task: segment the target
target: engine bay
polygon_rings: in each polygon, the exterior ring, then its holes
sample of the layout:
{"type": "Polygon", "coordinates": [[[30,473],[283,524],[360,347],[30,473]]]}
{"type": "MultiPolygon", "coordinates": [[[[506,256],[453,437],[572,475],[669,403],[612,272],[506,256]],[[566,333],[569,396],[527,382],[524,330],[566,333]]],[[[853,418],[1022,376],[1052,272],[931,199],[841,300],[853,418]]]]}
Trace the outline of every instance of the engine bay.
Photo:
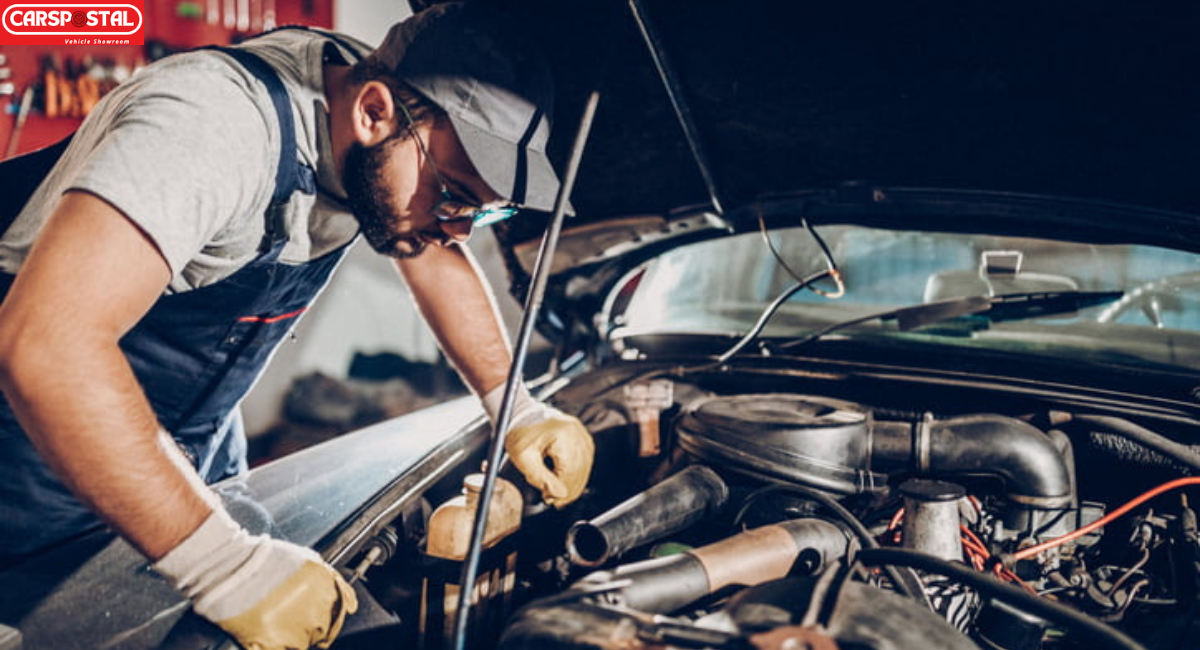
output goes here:
{"type": "MultiPolygon", "coordinates": [[[[1200,482],[1183,460],[1172,458],[1171,438],[1125,419],[973,392],[970,400],[935,391],[880,393],[872,401],[820,380],[722,374],[719,378],[619,380],[599,372],[574,380],[551,400],[580,417],[596,437],[597,457],[587,492],[562,511],[549,508],[506,466],[493,496],[471,613],[467,648],[739,648],[896,650],[970,648],[1013,650],[1108,647],[1183,650],[1197,647],[1200,534],[1190,499],[1200,482]],[[1168,442],[1158,450],[1147,447],[1148,435],[1168,442]]],[[[388,645],[429,649],[447,647],[458,597],[461,565],[481,483],[478,459],[468,459],[440,477],[419,499],[364,544],[345,567],[398,622],[390,628],[388,645]]]]}

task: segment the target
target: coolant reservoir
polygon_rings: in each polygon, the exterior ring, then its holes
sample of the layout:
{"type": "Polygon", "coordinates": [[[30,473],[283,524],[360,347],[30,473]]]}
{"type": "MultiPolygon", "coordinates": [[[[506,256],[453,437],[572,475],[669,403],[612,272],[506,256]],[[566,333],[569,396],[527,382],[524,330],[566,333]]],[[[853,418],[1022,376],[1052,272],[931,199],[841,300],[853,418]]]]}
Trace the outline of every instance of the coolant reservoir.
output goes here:
{"type": "MultiPolygon", "coordinates": [[[[471,474],[464,478],[463,493],[448,500],[434,511],[428,523],[421,619],[424,648],[432,649],[444,647],[444,640],[452,636],[455,616],[459,597],[462,563],[467,553],[484,478],[484,474],[471,474]]],[[[478,638],[482,635],[497,634],[508,613],[510,596],[515,584],[516,550],[514,533],[519,531],[523,502],[520,492],[512,483],[497,477],[491,501],[481,557],[472,599],[471,619],[468,631],[469,637],[478,638]]]]}

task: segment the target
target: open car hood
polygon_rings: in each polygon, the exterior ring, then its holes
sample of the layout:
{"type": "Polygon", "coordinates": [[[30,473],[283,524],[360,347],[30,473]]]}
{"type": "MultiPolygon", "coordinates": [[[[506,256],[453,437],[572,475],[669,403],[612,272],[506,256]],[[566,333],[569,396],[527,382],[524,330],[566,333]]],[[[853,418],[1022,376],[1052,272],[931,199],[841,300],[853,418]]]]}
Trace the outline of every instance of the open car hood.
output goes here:
{"type": "MultiPolygon", "coordinates": [[[[1194,250],[1200,245],[1200,186],[1194,179],[1200,164],[1200,87],[1185,81],[1200,56],[1200,44],[1188,30],[1200,17],[1196,3],[1078,5],[1074,3],[953,2],[893,3],[871,0],[813,3],[768,1],[680,3],[645,0],[646,18],[657,34],[693,118],[698,142],[709,163],[712,187],[707,187],[628,3],[598,1],[561,3],[524,2],[551,24],[546,41],[560,84],[551,154],[561,168],[579,120],[584,95],[594,86],[603,93],[571,200],[577,214],[565,228],[588,228],[590,235],[637,245],[647,238],[627,228],[630,215],[666,215],[683,206],[701,206],[739,230],[737,210],[765,196],[803,191],[837,191],[851,183],[869,198],[873,188],[932,188],[953,193],[982,192],[990,196],[1055,197],[1108,206],[1133,206],[1154,218],[1133,217],[1121,209],[1095,210],[1084,222],[1043,219],[1007,220],[1004,209],[978,215],[958,228],[1061,238],[1091,238],[1085,228],[1117,228],[1106,240],[1147,243],[1194,250]],[[598,222],[616,222],[615,229],[598,228],[598,222]]],[[[496,232],[504,247],[511,248],[539,237],[547,220],[529,213],[496,232]]],[[[893,222],[897,228],[927,228],[918,209],[893,222]]]]}

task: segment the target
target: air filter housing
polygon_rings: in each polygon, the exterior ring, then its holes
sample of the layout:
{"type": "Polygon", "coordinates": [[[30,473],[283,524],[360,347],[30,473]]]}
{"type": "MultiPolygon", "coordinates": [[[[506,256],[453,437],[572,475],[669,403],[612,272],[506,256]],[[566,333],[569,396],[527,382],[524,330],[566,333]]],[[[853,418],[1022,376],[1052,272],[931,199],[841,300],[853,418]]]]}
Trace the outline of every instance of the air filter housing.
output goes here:
{"type": "Polygon", "coordinates": [[[758,477],[799,483],[818,489],[844,494],[882,491],[886,483],[886,474],[871,471],[871,413],[853,403],[819,397],[791,394],[760,394],[709,398],[690,405],[678,421],[677,430],[680,446],[692,455],[729,470],[758,477]]]}

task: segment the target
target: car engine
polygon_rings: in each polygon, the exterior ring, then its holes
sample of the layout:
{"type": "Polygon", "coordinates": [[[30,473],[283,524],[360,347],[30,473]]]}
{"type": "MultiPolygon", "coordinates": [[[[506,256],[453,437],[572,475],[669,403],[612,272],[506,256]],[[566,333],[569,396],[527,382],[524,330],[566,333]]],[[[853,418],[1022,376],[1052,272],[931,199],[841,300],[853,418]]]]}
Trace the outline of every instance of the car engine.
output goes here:
{"type": "MultiPolygon", "coordinates": [[[[561,511],[545,507],[508,467],[495,493],[471,614],[469,647],[515,649],[714,648],[904,650],[929,649],[1196,648],[1200,533],[1187,497],[1200,483],[1169,451],[1133,442],[1148,431],[1125,419],[993,397],[971,388],[960,395],[907,389],[869,395],[836,389],[822,378],[700,377],[693,381],[597,374],[572,383],[553,398],[565,410],[572,404],[596,437],[597,461],[585,497],[561,511]],[[956,408],[935,408],[941,397],[956,408]]],[[[388,561],[362,561],[372,594],[401,620],[403,647],[444,648],[452,627],[461,563],[446,541],[460,539],[467,524],[447,524],[455,507],[469,523],[478,491],[477,463],[467,461],[425,491],[423,500],[382,531],[388,561]]]]}

